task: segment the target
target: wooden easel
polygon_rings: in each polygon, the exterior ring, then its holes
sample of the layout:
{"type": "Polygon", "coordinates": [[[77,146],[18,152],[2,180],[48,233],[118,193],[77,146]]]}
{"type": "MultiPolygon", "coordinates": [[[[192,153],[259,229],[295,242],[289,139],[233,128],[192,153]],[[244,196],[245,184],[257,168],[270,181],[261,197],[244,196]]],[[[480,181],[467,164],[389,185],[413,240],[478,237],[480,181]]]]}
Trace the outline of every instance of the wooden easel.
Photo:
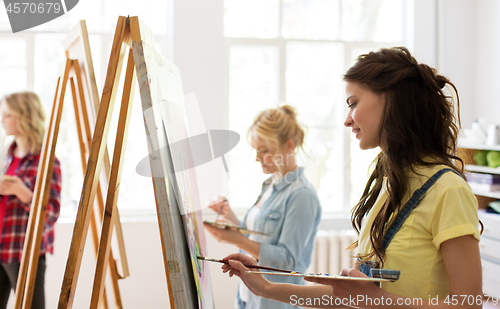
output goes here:
{"type": "MultiPolygon", "coordinates": [[[[67,58],[74,59],[74,69],[73,74],[76,78],[78,83],[78,91],[75,90],[73,79],[71,77],[71,82],[75,114],[79,139],[82,165],[84,176],[90,149],[92,134],[91,129],[94,129],[96,118],[96,112],[99,107],[99,97],[94,72],[86,23],[82,20],[70,31],[64,43],[67,58]]],[[[118,284],[118,280],[128,277],[129,273],[122,232],[121,224],[117,210],[117,214],[114,220],[122,274],[118,274],[118,268],[112,251],[110,251],[109,267],[111,280],[111,286],[113,290],[116,309],[123,307],[118,284]]],[[[96,200],[94,206],[94,215],[91,220],[91,230],[96,258],[98,253],[99,235],[98,229],[104,214],[104,195],[108,187],[110,171],[110,164],[108,152],[106,146],[104,156],[104,177],[102,177],[98,186],[96,200]]],[[[104,290],[103,295],[103,300],[104,308],[108,307],[106,292],[104,290]]]]}
{"type": "Polygon", "coordinates": [[[16,300],[15,307],[20,308],[22,303],[25,308],[31,308],[33,294],[40,249],[46,209],[49,197],[51,181],[55,159],[55,150],[61,117],[63,101],[71,62],[68,58],[64,67],[63,78],[58,80],[53,107],[51,114],[49,126],[43,141],[31,207],[23,250],[23,254],[19,272],[16,293],[16,300]]]}
{"type": "MultiPolygon", "coordinates": [[[[169,77],[173,78],[176,84],[180,86],[180,74],[177,68],[163,59],[159,54],[147,50],[154,47],[154,35],[140,21],[137,17],[119,17],[115,33],[102,96],[90,149],[84,182],[60,295],[58,309],[72,308],[88,229],[91,216],[91,203],[94,199],[98,186],[99,173],[103,160],[113,108],[125,55],[128,50],[128,55],[118,127],[108,189],[97,262],[90,308],[96,308],[102,295],[107,264],[109,257],[111,233],[114,221],[124,153],[131,110],[134,86],[137,73],[141,90],[141,98],[150,154],[151,169],[161,169],[163,177],[153,177],[158,219],[170,304],[172,309],[198,308],[199,300],[195,281],[197,277],[193,272],[193,251],[188,248],[187,240],[180,241],[185,235],[183,218],[171,187],[178,185],[169,179],[165,164],[171,166],[173,162],[165,162],[165,154],[170,157],[170,150],[165,153],[166,146],[157,153],[161,158],[154,159],[155,143],[161,146],[169,145],[162,120],[154,110],[150,115],[152,119],[147,119],[146,110],[158,108],[158,96],[152,100],[151,79],[158,76],[148,74],[155,70],[155,64],[163,67],[156,68],[162,72],[168,67],[165,80],[154,79],[155,85],[162,84],[169,85],[169,77]]],[[[213,301],[210,297],[202,308],[213,308],[213,301]]],[[[182,95],[182,90],[179,86],[176,92],[182,95]]],[[[160,88],[155,86],[158,93],[160,88]]]]}
{"type": "MultiPolygon", "coordinates": [[[[87,234],[92,214],[92,209],[91,205],[98,189],[99,175],[104,157],[108,132],[122,66],[126,51],[132,37],[141,38],[138,26],[132,34],[130,23],[123,18],[118,23],[109,63],[101,101],[97,115],[95,128],[89,152],[88,160],[84,182],[68,258],[62,285],[58,308],[71,308],[73,302],[87,234]]],[[[116,214],[116,203],[120,181],[127,130],[130,117],[132,94],[135,84],[133,60],[133,55],[130,51],[126,74],[119,120],[119,126],[115,142],[115,148],[112,162],[101,234],[101,242],[99,247],[94,285],[91,302],[91,307],[96,309],[103,292],[106,269],[109,260],[110,242],[116,214]]]]}
{"type": "MultiPolygon", "coordinates": [[[[47,201],[43,203],[44,207],[40,208],[39,204],[45,200],[39,193],[44,191],[44,180],[50,190],[50,181],[54,159],[54,152],[57,138],[66,86],[69,78],[71,87],[78,133],[82,166],[84,174],[86,169],[86,157],[89,152],[91,137],[91,123],[95,118],[93,111],[93,107],[98,104],[98,98],[89,46],[85,21],[81,21],[70,33],[65,47],[67,56],[83,59],[81,65],[77,59],[67,60],[63,72],[59,78],[49,126],[44,144],[50,145],[51,152],[47,154],[47,149],[42,148],[42,155],[37,177],[37,181],[34,192],[33,209],[30,215],[19,275],[16,291],[16,297],[15,308],[30,308],[35,281],[36,270],[47,201]],[[72,45],[78,43],[82,45],[79,50],[72,45]],[[51,169],[46,171],[49,176],[44,174],[47,166],[51,169]],[[74,86],[76,77],[78,87],[74,86]],[[95,103],[87,106],[88,101],[95,103]],[[85,74],[80,70],[85,70],[85,74]]],[[[111,259],[108,260],[116,308],[122,308],[121,298],[117,280],[128,276],[128,267],[124,247],[120,221],[117,214],[115,220],[122,265],[122,275],[119,275],[112,252],[110,252],[111,259]]],[[[95,251],[97,257],[99,240],[98,223],[99,219],[92,215],[91,228],[95,251]]],[[[99,183],[94,212],[102,218],[104,210],[103,194],[99,183]]],[[[105,164],[106,176],[109,176],[109,157],[105,151],[105,164]]],[[[108,308],[107,296],[104,290],[101,303],[104,308],[108,308]]]]}

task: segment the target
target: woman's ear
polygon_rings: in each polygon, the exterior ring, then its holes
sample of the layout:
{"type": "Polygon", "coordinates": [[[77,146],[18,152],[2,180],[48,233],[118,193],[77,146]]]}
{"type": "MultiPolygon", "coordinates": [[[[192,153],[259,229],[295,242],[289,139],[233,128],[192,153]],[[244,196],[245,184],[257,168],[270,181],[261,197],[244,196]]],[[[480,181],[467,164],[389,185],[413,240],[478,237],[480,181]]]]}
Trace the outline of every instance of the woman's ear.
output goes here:
{"type": "Polygon", "coordinates": [[[291,139],[289,140],[285,143],[285,148],[287,151],[288,152],[294,152],[295,146],[295,144],[293,140],[291,139]]]}

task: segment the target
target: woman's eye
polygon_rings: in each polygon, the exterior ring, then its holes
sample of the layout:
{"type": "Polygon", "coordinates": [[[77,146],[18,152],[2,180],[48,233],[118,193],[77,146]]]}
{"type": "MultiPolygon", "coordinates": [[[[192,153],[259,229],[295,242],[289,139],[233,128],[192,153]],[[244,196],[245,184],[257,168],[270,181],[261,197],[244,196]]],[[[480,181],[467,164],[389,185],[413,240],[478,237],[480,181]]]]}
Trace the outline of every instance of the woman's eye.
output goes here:
{"type": "Polygon", "coordinates": [[[349,103],[348,106],[348,108],[355,108],[355,107],[357,103],[349,103]]]}

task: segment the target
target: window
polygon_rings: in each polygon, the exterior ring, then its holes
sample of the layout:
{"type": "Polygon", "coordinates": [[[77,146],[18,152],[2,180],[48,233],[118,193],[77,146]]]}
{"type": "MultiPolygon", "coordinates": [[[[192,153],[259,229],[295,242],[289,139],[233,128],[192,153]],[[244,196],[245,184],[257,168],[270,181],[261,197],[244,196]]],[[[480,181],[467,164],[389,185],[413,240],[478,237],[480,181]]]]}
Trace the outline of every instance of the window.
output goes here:
{"type": "MultiPolygon", "coordinates": [[[[346,113],[345,92],[341,76],[360,54],[383,47],[405,45],[404,18],[406,9],[402,0],[381,0],[377,1],[345,0],[225,0],[224,25],[227,59],[227,94],[229,110],[229,129],[236,131],[245,139],[247,130],[258,111],[286,102],[298,109],[300,121],[308,128],[305,152],[298,160],[306,169],[307,177],[316,188],[325,212],[348,211],[360,197],[367,179],[368,167],[379,150],[360,151],[357,142],[343,125],[346,113]]],[[[261,173],[260,166],[247,164],[256,156],[244,139],[228,156],[228,162],[232,175],[239,175],[229,179],[229,192],[233,207],[250,207],[259,193],[261,180],[269,177],[261,173]]]]}
{"type": "MultiPolygon", "coordinates": [[[[56,88],[58,72],[65,59],[62,43],[70,29],[81,19],[86,20],[99,93],[101,97],[112,42],[118,16],[126,16],[131,12],[143,19],[155,34],[158,50],[167,51],[167,1],[144,0],[139,7],[136,1],[100,0],[88,0],[79,2],[77,7],[59,18],[34,28],[12,35],[5,7],[0,4],[0,69],[2,73],[0,77],[0,97],[8,93],[30,89],[38,93],[43,100],[48,123],[56,88]]],[[[155,213],[154,192],[150,178],[140,176],[135,172],[136,164],[148,154],[139,90],[136,89],[127,147],[118,204],[121,211],[130,212],[137,211],[155,213]]],[[[82,171],[79,154],[79,148],[69,83],[66,90],[65,103],[56,151],[56,155],[61,162],[63,182],[61,216],[74,216],[79,203],[83,181],[82,171]]],[[[108,139],[108,150],[112,156],[121,96],[119,89],[108,139]]]]}

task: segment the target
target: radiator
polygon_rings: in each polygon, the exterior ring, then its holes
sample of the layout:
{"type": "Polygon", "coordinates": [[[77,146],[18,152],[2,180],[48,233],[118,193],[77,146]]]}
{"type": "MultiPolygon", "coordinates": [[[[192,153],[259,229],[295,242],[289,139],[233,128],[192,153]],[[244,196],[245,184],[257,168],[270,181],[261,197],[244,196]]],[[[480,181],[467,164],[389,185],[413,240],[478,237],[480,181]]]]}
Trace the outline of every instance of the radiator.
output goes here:
{"type": "Polygon", "coordinates": [[[321,273],[323,274],[327,273],[331,275],[338,275],[343,268],[353,268],[355,262],[358,249],[348,250],[347,249],[358,237],[353,230],[333,230],[329,231],[323,230],[319,230],[316,236],[314,248],[312,256],[311,264],[307,272],[316,274],[321,273]]]}

